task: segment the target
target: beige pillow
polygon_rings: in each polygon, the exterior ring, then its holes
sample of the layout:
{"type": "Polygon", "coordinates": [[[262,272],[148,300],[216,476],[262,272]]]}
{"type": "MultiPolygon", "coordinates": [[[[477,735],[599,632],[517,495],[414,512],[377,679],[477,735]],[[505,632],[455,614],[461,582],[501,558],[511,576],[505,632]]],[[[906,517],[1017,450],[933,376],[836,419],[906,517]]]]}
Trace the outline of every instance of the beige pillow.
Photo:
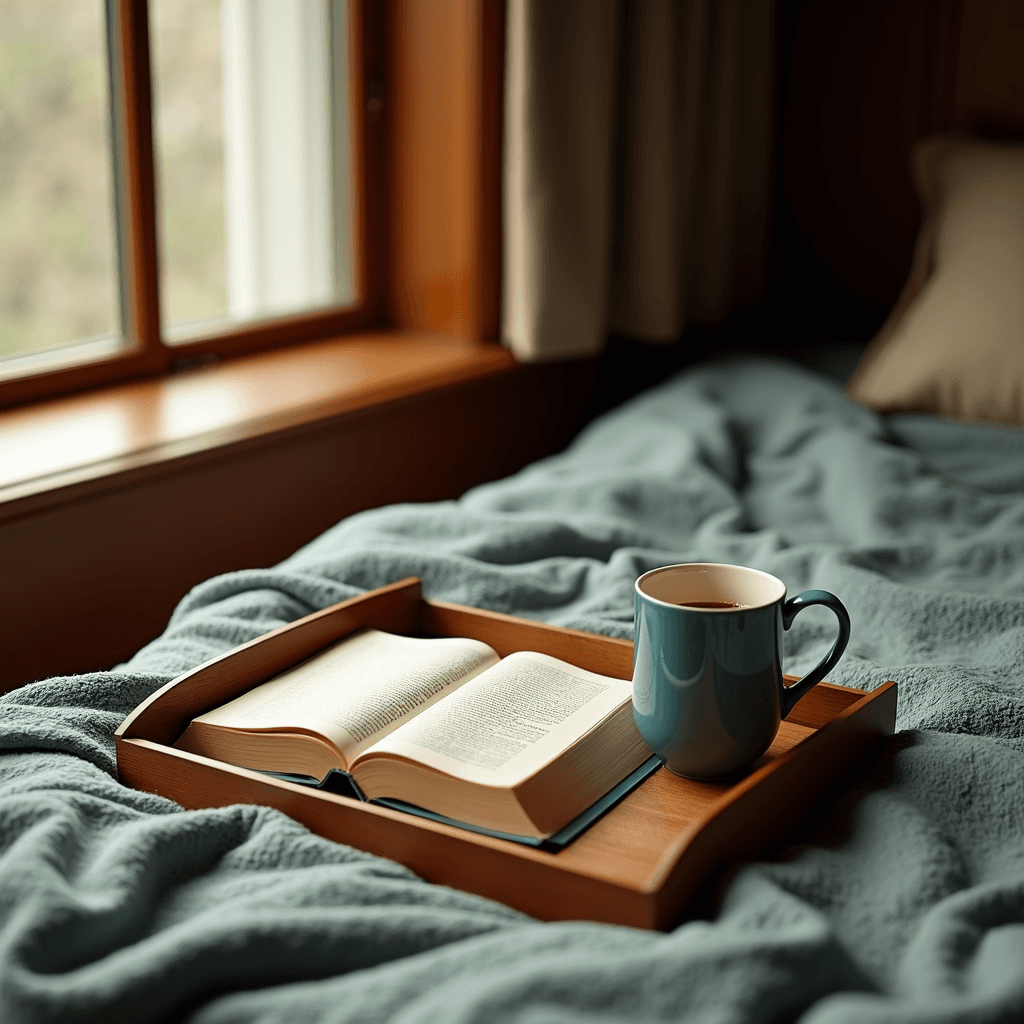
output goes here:
{"type": "Polygon", "coordinates": [[[937,137],[921,142],[915,152],[915,173],[924,216],[910,277],[897,305],[867,349],[848,385],[851,398],[881,412],[916,411],[961,418],[1024,424],[1024,146],[953,137],[937,137]]]}

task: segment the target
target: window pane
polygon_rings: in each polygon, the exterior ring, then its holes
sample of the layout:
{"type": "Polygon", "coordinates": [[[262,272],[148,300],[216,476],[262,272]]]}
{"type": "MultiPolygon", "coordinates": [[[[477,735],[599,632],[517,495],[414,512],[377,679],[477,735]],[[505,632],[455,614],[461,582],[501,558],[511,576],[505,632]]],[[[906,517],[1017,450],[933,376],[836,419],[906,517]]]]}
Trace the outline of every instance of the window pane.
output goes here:
{"type": "Polygon", "coordinates": [[[284,314],[349,304],[353,301],[348,115],[347,4],[341,0],[157,0],[150,6],[161,245],[161,314],[165,339],[171,343],[243,323],[284,314]]]}
{"type": "Polygon", "coordinates": [[[113,172],[105,10],[102,0],[0,0],[0,357],[41,352],[84,341],[96,355],[118,348],[121,334],[117,286],[113,172]]]}
{"type": "Polygon", "coordinates": [[[226,308],[223,129],[221,91],[222,72],[219,0],[159,0],[150,6],[150,28],[160,215],[161,299],[164,318],[175,322],[206,320],[224,315],[226,308]]]}

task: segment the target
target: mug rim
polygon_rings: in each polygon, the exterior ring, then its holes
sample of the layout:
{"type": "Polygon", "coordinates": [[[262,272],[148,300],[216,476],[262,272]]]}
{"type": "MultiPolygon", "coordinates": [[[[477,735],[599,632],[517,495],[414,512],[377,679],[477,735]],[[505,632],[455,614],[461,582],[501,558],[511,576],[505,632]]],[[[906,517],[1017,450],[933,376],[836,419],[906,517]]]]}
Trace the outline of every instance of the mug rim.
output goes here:
{"type": "Polygon", "coordinates": [[[729,614],[737,612],[757,610],[770,607],[785,600],[787,593],[786,585],[777,577],[762,570],[733,563],[701,562],[686,562],[657,567],[646,572],[637,578],[634,584],[635,592],[645,600],[662,607],[673,609],[679,612],[718,614],[729,614]],[[641,589],[641,583],[650,577],[669,571],[684,568],[726,568],[739,570],[759,576],[778,585],[781,589],[781,596],[759,604],[747,605],[742,608],[703,608],[686,606],[656,598],[641,589]]]}

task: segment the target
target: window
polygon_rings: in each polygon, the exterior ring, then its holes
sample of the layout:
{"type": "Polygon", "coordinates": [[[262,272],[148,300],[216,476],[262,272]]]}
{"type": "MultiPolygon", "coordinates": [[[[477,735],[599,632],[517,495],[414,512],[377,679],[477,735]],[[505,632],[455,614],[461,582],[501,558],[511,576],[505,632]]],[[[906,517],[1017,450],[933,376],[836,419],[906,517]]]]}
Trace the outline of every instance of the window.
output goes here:
{"type": "Polygon", "coordinates": [[[150,0],[0,0],[0,383],[0,399],[15,401],[161,370],[226,353],[335,333],[371,321],[369,267],[361,252],[367,197],[363,173],[362,4],[357,0],[150,0]]]}
{"type": "MultiPolygon", "coordinates": [[[[549,451],[573,420],[576,389],[567,387],[567,370],[523,372],[501,346],[480,343],[497,335],[499,282],[502,0],[350,0],[351,84],[352,234],[357,308],[239,322],[214,335],[161,344],[152,363],[144,347],[116,349],[103,360],[0,381],[0,566],[17,587],[0,588],[0,691],[30,680],[118,663],[156,635],[187,588],[228,568],[274,563],[343,516],[371,505],[449,497],[549,451]],[[184,374],[167,373],[174,358],[204,360],[206,352],[241,355],[184,374]],[[308,343],[251,353],[254,347],[307,339],[308,343]]],[[[120,105],[122,160],[108,172],[126,215],[117,233],[108,217],[111,280],[124,283],[103,296],[117,323],[125,308],[128,340],[161,337],[154,287],[165,267],[157,261],[157,216],[149,110],[153,105],[159,139],[162,97],[151,100],[143,61],[162,61],[156,0],[146,10],[139,1],[113,6],[120,79],[141,82],[145,93],[112,92],[107,102],[120,105]]],[[[25,9],[65,17],[79,0],[24,0],[25,9]]],[[[0,187],[5,188],[10,125],[0,103],[0,187]]],[[[0,53],[0,90],[16,56],[28,52],[22,44],[0,53]]],[[[193,326],[217,312],[208,306],[176,307],[193,326]]],[[[19,6],[0,0],[0,38],[6,14],[19,6]]]]}
{"type": "Polygon", "coordinates": [[[497,337],[500,272],[500,176],[504,0],[149,0],[0,0],[0,346],[15,336],[23,348],[0,350],[0,407],[13,406],[278,345],[329,338],[355,331],[409,331],[476,342],[497,337]],[[266,188],[269,173],[283,181],[294,208],[327,201],[330,215],[290,224],[296,257],[284,269],[305,262],[305,284],[269,289],[267,268],[286,251],[271,220],[283,189],[266,188]],[[89,145],[94,174],[83,198],[69,171],[48,192],[37,170],[16,175],[13,143],[34,132],[48,157],[73,141],[75,155],[62,166],[78,168],[89,145]],[[55,230],[70,246],[64,278],[52,273],[36,293],[27,287],[27,238],[55,230]],[[244,64],[272,38],[274,52],[321,54],[286,84],[244,64]],[[311,117],[301,125],[264,99],[309,89],[312,81],[330,84],[320,99],[301,106],[311,117]],[[26,36],[43,34],[59,22],[80,55],[50,54],[26,36]],[[204,70],[174,81],[163,69],[205,46],[214,50],[204,70]],[[73,134],[59,124],[48,128],[43,108],[70,118],[69,97],[88,112],[73,134]],[[267,220],[250,245],[240,240],[244,225],[232,203],[267,220]],[[33,334],[22,322],[33,308],[48,317],[65,316],[33,334]],[[34,208],[13,191],[27,180],[39,193],[34,208]],[[224,129],[224,102],[249,113],[224,129]],[[36,73],[47,62],[61,71],[56,85],[36,73]],[[38,94],[34,112],[23,109],[25,82],[38,94]],[[77,320],[68,313],[79,291],[89,300],[77,320]],[[22,233],[7,249],[11,208],[22,233]],[[192,22],[212,29],[174,33],[192,22]],[[289,25],[265,24],[292,11],[289,25]],[[288,147],[277,144],[283,131],[293,133],[288,147]]]}

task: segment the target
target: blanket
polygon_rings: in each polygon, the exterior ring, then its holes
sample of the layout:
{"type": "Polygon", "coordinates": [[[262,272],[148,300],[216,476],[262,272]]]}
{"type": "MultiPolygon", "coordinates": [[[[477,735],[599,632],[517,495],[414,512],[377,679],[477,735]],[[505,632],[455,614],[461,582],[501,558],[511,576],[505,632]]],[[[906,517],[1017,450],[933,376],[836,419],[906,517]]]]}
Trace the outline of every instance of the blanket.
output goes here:
{"type": "MultiPolygon", "coordinates": [[[[1018,433],[1004,430],[994,446],[975,428],[882,419],[848,401],[835,381],[783,362],[741,358],[691,370],[596,421],[564,452],[450,502],[389,507],[351,516],[277,567],[234,572],[199,585],[181,602],[163,635],[115,671],[38,682],[0,698],[0,1019],[7,1022],[188,1020],[197,1024],[296,1022],[744,1022],[992,1022],[1024,1019],[1024,452],[1018,433]],[[308,612],[410,574],[423,577],[426,595],[620,637],[632,637],[633,581],[651,566],[698,559],[754,565],[783,579],[790,592],[819,587],[839,594],[853,617],[853,639],[833,681],[867,690],[895,678],[900,694],[896,737],[863,760],[821,801],[785,850],[734,871],[706,895],[702,917],[663,934],[581,922],[540,923],[494,902],[426,883],[396,863],[321,839],[276,811],[250,805],[195,812],[116,783],[112,732],[133,706],[174,675],[308,612]]],[[[786,670],[801,673],[817,661],[836,630],[829,612],[809,608],[786,636],[786,670]]]]}

